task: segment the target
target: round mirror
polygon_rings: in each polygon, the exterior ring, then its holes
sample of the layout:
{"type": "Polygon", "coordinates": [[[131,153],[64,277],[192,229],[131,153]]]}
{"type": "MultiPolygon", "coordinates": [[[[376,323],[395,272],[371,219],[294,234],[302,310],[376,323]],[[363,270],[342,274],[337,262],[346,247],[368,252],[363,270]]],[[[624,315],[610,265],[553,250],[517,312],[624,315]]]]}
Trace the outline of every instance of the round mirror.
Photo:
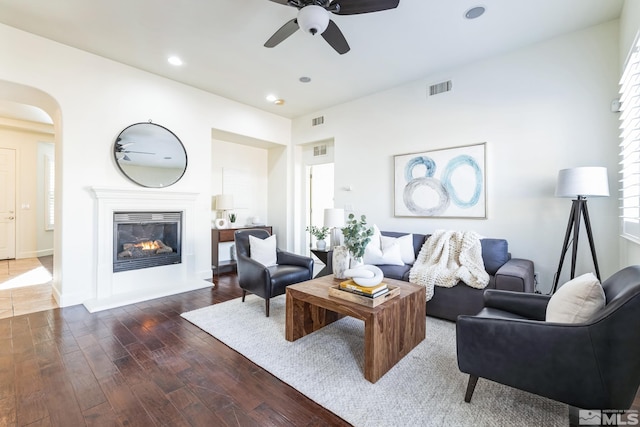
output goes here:
{"type": "Polygon", "coordinates": [[[161,188],[169,186],[177,182],[185,174],[187,163],[187,157],[185,149],[179,138],[165,127],[149,122],[147,123],[136,123],[125,128],[117,137],[114,144],[114,154],[116,163],[124,175],[133,182],[144,187],[161,188]]]}

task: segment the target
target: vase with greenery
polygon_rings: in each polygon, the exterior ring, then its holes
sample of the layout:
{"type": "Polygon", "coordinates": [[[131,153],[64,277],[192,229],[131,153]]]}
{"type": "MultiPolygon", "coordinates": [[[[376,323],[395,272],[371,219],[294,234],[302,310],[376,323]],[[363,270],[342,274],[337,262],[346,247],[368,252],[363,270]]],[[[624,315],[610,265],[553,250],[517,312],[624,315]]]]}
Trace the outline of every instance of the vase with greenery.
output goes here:
{"type": "Polygon", "coordinates": [[[341,229],[344,237],[344,243],[352,257],[356,263],[361,263],[364,255],[365,249],[373,234],[373,227],[367,227],[366,216],[362,214],[358,220],[352,212],[348,217],[346,226],[341,229]]]}
{"type": "Polygon", "coordinates": [[[321,227],[313,226],[313,225],[306,228],[306,231],[309,231],[316,239],[316,247],[321,250],[324,250],[326,247],[326,243],[325,239],[329,232],[329,228],[325,226],[321,227]]]}

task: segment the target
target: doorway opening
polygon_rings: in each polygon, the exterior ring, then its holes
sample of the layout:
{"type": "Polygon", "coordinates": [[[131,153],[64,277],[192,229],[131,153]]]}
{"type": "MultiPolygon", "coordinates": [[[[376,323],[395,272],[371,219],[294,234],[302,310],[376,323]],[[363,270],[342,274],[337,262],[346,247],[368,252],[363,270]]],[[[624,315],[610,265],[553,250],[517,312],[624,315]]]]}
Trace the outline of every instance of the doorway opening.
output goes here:
{"type": "MultiPolygon", "coordinates": [[[[334,208],[334,163],[325,163],[309,166],[307,166],[307,180],[308,196],[307,222],[306,227],[315,226],[320,228],[324,226],[324,210],[330,208],[334,208]]],[[[316,238],[309,233],[308,240],[310,249],[316,246],[316,238]]]]}
{"type": "Polygon", "coordinates": [[[2,179],[0,209],[3,218],[12,218],[11,230],[3,226],[0,232],[0,292],[3,304],[0,308],[0,317],[8,317],[55,308],[58,304],[53,296],[54,288],[53,272],[54,256],[54,210],[56,185],[55,174],[56,151],[61,150],[55,133],[59,123],[54,123],[53,117],[58,117],[57,103],[48,95],[34,88],[0,80],[0,88],[6,96],[0,100],[1,119],[12,126],[0,126],[0,154],[13,151],[14,166],[12,174],[13,184],[9,184],[6,164],[0,165],[2,179]]]}

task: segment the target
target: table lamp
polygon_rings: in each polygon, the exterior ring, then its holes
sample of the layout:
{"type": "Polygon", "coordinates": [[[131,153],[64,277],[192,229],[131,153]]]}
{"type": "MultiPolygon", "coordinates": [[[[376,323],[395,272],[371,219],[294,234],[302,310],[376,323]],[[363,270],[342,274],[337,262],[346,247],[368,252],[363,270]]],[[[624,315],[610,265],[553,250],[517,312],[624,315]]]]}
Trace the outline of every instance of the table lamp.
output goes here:
{"type": "Polygon", "coordinates": [[[324,226],[331,228],[330,241],[330,248],[332,249],[336,246],[340,246],[340,230],[344,225],[344,209],[330,208],[324,209],[324,226]]]}
{"type": "Polygon", "coordinates": [[[233,195],[227,194],[221,194],[216,196],[215,201],[216,199],[216,210],[223,212],[223,218],[227,223],[229,219],[228,216],[228,211],[234,209],[234,204],[233,195]]]}

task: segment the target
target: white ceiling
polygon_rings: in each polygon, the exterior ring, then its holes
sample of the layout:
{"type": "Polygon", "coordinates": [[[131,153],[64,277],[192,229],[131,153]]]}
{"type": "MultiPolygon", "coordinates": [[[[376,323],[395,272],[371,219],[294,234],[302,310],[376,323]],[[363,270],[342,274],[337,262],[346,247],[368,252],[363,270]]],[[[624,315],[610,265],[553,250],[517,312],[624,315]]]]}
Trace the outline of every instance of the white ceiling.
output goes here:
{"type": "Polygon", "coordinates": [[[340,56],[319,36],[312,36],[299,31],[273,49],[263,47],[264,42],[283,24],[296,16],[297,10],[268,0],[120,0],[98,1],[76,0],[0,0],[0,22],[123,63],[286,117],[294,118],[454,67],[603,22],[618,18],[624,0],[401,0],[397,9],[368,14],[332,17],[344,34],[352,50],[340,56]],[[463,18],[464,11],[477,4],[487,8],[483,17],[471,21],[463,18]],[[166,63],[168,55],[179,55],[185,64],[177,68],[166,63]],[[282,106],[271,105],[264,98],[271,93],[286,101],[282,106]],[[311,83],[300,83],[300,76],[311,77],[311,83]]]}

